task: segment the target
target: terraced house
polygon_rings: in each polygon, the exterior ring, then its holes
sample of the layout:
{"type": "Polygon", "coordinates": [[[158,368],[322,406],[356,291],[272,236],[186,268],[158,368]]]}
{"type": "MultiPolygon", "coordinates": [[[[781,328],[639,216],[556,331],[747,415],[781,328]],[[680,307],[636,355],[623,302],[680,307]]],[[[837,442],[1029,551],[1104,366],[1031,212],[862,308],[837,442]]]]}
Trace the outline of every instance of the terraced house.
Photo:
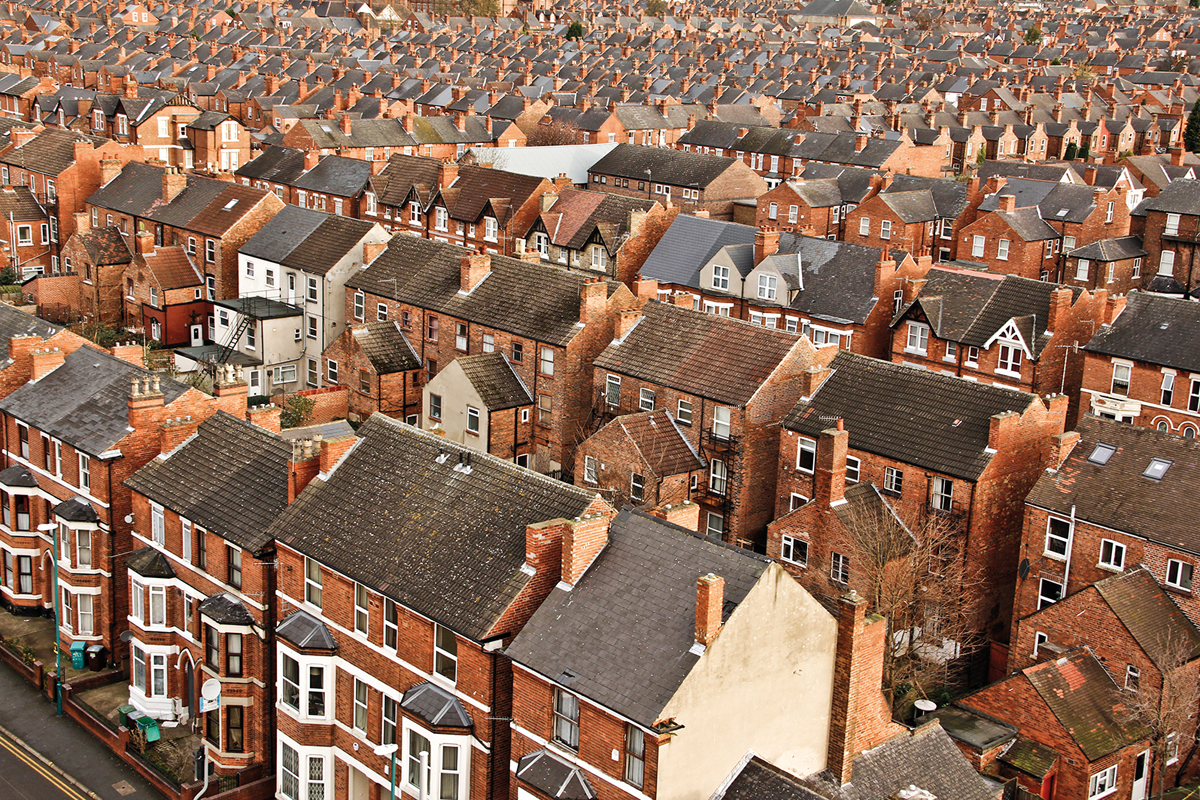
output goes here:
{"type": "MultiPolygon", "coordinates": [[[[291,445],[273,431],[221,411],[198,425],[192,420],[167,423],[163,452],[124,482],[132,490],[133,546],[139,549],[119,560],[125,565],[130,593],[130,704],[152,718],[181,723],[199,721],[218,773],[231,774],[269,761],[274,745],[272,643],[269,636],[274,598],[273,544],[266,531],[294,495],[294,476],[305,471],[302,450],[293,461],[291,445]],[[205,711],[201,705],[200,685],[213,677],[222,683],[221,707],[205,711]]],[[[263,409],[251,414],[258,421],[272,420],[277,427],[280,409],[263,409]]]]}
{"type": "MultiPolygon", "coordinates": [[[[371,314],[382,320],[396,320],[431,378],[460,355],[503,352],[536,404],[532,412],[532,447],[526,452],[523,441],[516,444],[517,453],[532,452],[531,458],[517,461],[543,472],[572,471],[573,453],[593,408],[592,361],[611,340],[617,313],[635,307],[637,300],[624,285],[537,263],[475,252],[452,245],[408,236],[395,236],[379,256],[346,281],[347,320],[355,324],[371,314]]],[[[390,409],[403,402],[401,397],[384,397],[390,409]]],[[[519,417],[518,425],[531,421],[519,417]]]]}
{"type": "Polygon", "coordinates": [[[359,428],[360,441],[342,456],[323,459],[322,473],[270,529],[277,542],[277,708],[276,791],[283,797],[354,798],[386,793],[394,766],[397,790],[409,796],[432,791],[444,800],[481,800],[509,796],[510,719],[513,715],[511,665],[499,651],[509,644],[559,580],[590,562],[604,541],[613,510],[597,496],[377,414],[359,428]]]}

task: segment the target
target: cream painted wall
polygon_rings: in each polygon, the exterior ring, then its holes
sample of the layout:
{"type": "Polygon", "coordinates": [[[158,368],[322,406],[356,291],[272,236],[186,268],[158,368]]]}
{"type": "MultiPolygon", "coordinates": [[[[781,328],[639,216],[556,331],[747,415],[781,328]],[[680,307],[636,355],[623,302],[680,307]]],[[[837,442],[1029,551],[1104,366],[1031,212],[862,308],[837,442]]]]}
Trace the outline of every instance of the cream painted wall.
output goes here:
{"type": "Polygon", "coordinates": [[[442,397],[442,417],[439,425],[449,440],[481,452],[487,452],[488,436],[488,412],[474,387],[466,377],[461,367],[456,360],[441,370],[422,390],[422,429],[431,430],[440,422],[430,418],[430,394],[436,394],[442,397]],[[479,435],[467,432],[467,409],[469,405],[480,412],[479,435]]]}
{"type": "Polygon", "coordinates": [[[719,635],[698,662],[661,714],[684,727],[659,749],[658,800],[707,800],[749,749],[783,769],[798,775],[811,774],[825,768],[837,632],[836,619],[776,563],[772,563],[745,599],[739,604],[719,635]]]}

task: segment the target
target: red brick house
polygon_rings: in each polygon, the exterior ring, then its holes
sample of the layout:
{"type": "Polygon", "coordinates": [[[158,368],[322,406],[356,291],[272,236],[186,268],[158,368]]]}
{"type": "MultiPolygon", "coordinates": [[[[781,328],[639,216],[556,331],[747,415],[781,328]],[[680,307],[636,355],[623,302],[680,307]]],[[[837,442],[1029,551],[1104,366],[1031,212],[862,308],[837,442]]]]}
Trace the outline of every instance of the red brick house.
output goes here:
{"type": "Polygon", "coordinates": [[[958,231],[965,222],[964,213],[968,206],[968,194],[966,185],[953,180],[898,175],[894,177],[872,178],[872,183],[879,187],[876,193],[845,214],[843,238],[848,242],[869,246],[897,248],[913,256],[930,256],[939,261],[952,259],[958,231]]]}
{"type": "MultiPolygon", "coordinates": [[[[238,248],[252,237],[285,203],[268,191],[182,172],[176,169],[131,162],[87,199],[93,229],[115,225],[127,236],[145,231],[153,234],[155,247],[180,245],[184,248],[204,274],[206,301],[238,297],[238,248]]],[[[109,287],[100,286],[96,289],[102,297],[111,294],[109,287]]]]}
{"type": "Polygon", "coordinates": [[[424,236],[437,241],[448,242],[485,253],[496,253],[509,256],[518,254],[518,240],[523,244],[542,209],[544,195],[554,195],[557,190],[554,184],[546,179],[484,167],[447,163],[442,165],[440,184],[423,210],[425,224],[424,236]]]}
{"type": "MultiPolygon", "coordinates": [[[[408,236],[394,236],[385,251],[346,282],[347,320],[362,319],[356,309],[372,309],[399,323],[424,365],[429,379],[460,355],[502,351],[535,401],[531,467],[543,472],[573,471],[573,451],[593,409],[592,362],[611,340],[617,313],[634,307],[638,302],[625,286],[529,261],[473,252],[452,245],[408,236]]],[[[401,398],[384,396],[383,401],[394,408],[401,398]]]]}
{"type": "MultiPolygon", "coordinates": [[[[274,738],[273,655],[267,633],[271,626],[274,547],[265,531],[291,499],[289,473],[304,468],[291,462],[292,446],[274,432],[220,411],[197,426],[193,420],[168,425],[164,452],[124,481],[132,495],[134,553],[123,557],[130,589],[130,704],[155,719],[184,723],[199,720],[218,774],[229,774],[268,761],[274,738]],[[205,711],[199,687],[211,677],[222,682],[221,707],[205,711]]],[[[250,412],[255,421],[269,417],[278,425],[279,407],[250,412]]]]}
{"type": "Polygon", "coordinates": [[[1143,201],[1134,211],[1131,220],[1131,233],[1142,235],[1142,246],[1146,253],[1145,268],[1142,272],[1142,287],[1150,291],[1184,294],[1190,292],[1200,280],[1195,273],[1196,238],[1200,228],[1200,215],[1195,208],[1195,200],[1200,194],[1200,181],[1183,179],[1172,181],[1156,196],[1143,201]]]}
{"type": "Polygon", "coordinates": [[[892,321],[891,361],[1036,394],[1062,393],[1077,399],[1083,370],[1083,358],[1073,347],[1089,339],[1097,325],[1122,308],[1122,301],[1111,299],[1104,289],[1089,291],[1019,277],[946,266],[931,269],[922,280],[910,285],[916,295],[892,321]]]}
{"type": "Polygon", "coordinates": [[[743,162],[735,158],[705,155],[621,143],[589,168],[589,188],[600,191],[667,202],[689,209],[706,209],[714,218],[732,219],[734,200],[754,199],[768,191],[767,183],[743,162]]]}
{"type": "Polygon", "coordinates": [[[57,265],[57,244],[57,219],[50,209],[43,205],[28,187],[4,185],[0,190],[0,254],[5,266],[12,269],[22,278],[48,273],[57,265]]]}
{"type": "Polygon", "coordinates": [[[511,782],[517,796],[545,799],[588,797],[603,800],[712,796],[750,750],[794,773],[808,776],[827,768],[842,781],[849,779],[851,758],[903,729],[891,722],[879,689],[882,666],[875,648],[886,625],[864,619],[865,602],[845,597],[831,614],[777,565],[710,541],[681,526],[626,508],[603,530],[587,538],[564,538],[561,580],[505,652],[512,658],[511,782]],[[799,715],[806,725],[786,724],[799,715]]]}
{"type": "Polygon", "coordinates": [[[1200,365],[1192,360],[1194,335],[1190,333],[1200,321],[1195,303],[1173,297],[1143,292],[1129,292],[1123,309],[1100,328],[1083,349],[1084,363],[1080,404],[1084,410],[1095,415],[1193,438],[1200,434],[1200,365]]]}
{"type": "Polygon", "coordinates": [[[1185,502],[1179,500],[1188,495],[1200,445],[1190,439],[1089,416],[1082,418],[1077,430],[1062,437],[1058,446],[1060,465],[1042,476],[1025,499],[1024,526],[1017,563],[1028,561],[1028,568],[1018,583],[1013,618],[1022,619],[1111,575],[1141,564],[1146,566],[1193,622],[1200,620],[1200,604],[1193,598],[1192,577],[1200,547],[1193,539],[1185,502]]]}
{"type": "MultiPolygon", "coordinates": [[[[1058,658],[1027,667],[994,684],[958,701],[956,706],[975,722],[1000,720],[1021,733],[1017,743],[1029,762],[1051,763],[1051,767],[1035,785],[1039,795],[1048,800],[1109,796],[1117,800],[1136,800],[1147,797],[1149,737],[1147,729],[1127,717],[1122,689],[1091,652],[1081,648],[1058,658]]],[[[1029,789],[1034,777],[1030,775],[1019,782],[1029,789]]]]}
{"type": "Polygon", "coordinates": [[[377,412],[418,425],[422,408],[422,388],[426,377],[424,363],[397,320],[387,320],[386,304],[382,313],[376,307],[374,321],[349,325],[322,353],[321,373],[329,375],[329,361],[335,362],[338,375],[345,375],[344,383],[348,386],[348,417],[358,422],[377,412]]]}
{"type": "Polygon", "coordinates": [[[127,311],[125,277],[126,268],[133,260],[131,249],[120,229],[115,226],[92,229],[89,214],[79,214],[75,231],[62,247],[62,264],[64,271],[77,275],[76,291],[64,299],[64,305],[77,311],[84,319],[96,319],[106,324],[125,324],[127,311]]]}
{"type": "Polygon", "coordinates": [[[1125,294],[1144,285],[1143,273],[1148,253],[1142,246],[1142,238],[1138,236],[1121,236],[1116,238],[1101,239],[1067,252],[1061,280],[1064,285],[1093,289],[1104,289],[1113,294],[1125,294]]]}
{"type": "MultiPolygon", "coordinates": [[[[76,229],[76,214],[84,211],[87,198],[104,182],[106,173],[101,167],[102,160],[109,162],[105,168],[113,174],[131,160],[142,160],[142,151],[138,146],[120,144],[111,140],[60,129],[35,127],[30,130],[15,130],[10,133],[10,146],[0,153],[0,179],[4,184],[28,186],[56,219],[57,235],[50,238],[55,242],[66,243],[76,229]]],[[[51,256],[60,256],[56,248],[51,256]]]]}
{"type": "Polygon", "coordinates": [[[1009,671],[1019,671],[1031,665],[1086,646],[1123,690],[1136,693],[1150,702],[1177,706],[1163,722],[1172,729],[1159,732],[1163,741],[1154,741],[1158,751],[1145,756],[1142,769],[1150,775],[1148,797],[1161,791],[1159,767],[1166,767],[1163,776],[1168,787],[1177,785],[1180,777],[1195,770],[1186,768],[1181,753],[1196,737],[1195,709],[1182,706],[1178,688],[1195,684],[1200,677],[1200,632],[1173,600],[1173,591],[1163,586],[1145,566],[1131,566],[1127,572],[1115,572],[1020,620],[1009,654],[1009,671]]]}
{"type": "Polygon", "coordinates": [[[693,494],[691,484],[694,475],[698,482],[709,466],[693,447],[670,411],[660,410],[617,416],[581,443],[576,453],[576,460],[583,466],[575,472],[575,485],[598,492],[616,507],[624,504],[656,506],[686,503],[693,494]]]}
{"type": "Polygon", "coordinates": [[[174,381],[151,374],[141,367],[141,345],[118,348],[119,357],[84,346],[68,354],[56,347],[22,355],[31,361],[31,382],[8,395],[0,405],[6,437],[7,482],[0,486],[0,510],[9,509],[0,533],[5,549],[16,559],[18,587],[10,601],[22,613],[53,613],[52,537],[37,526],[58,523],[61,549],[57,564],[62,614],[59,623],[60,640],[102,644],[115,664],[129,653],[117,636],[125,629],[131,596],[125,570],[117,568],[117,558],[132,551],[131,524],[125,521],[132,510],[130,492],[121,483],[161,452],[165,443],[168,451],[183,438],[173,439],[187,425],[168,421],[187,418],[192,426],[222,409],[241,417],[245,412],[245,384],[228,376],[219,383],[216,398],[174,381]],[[22,579],[20,556],[27,557],[33,573],[22,579]]]}
{"type": "Polygon", "coordinates": [[[772,511],[779,422],[801,395],[799,378],[819,357],[810,343],[799,335],[658,302],[648,302],[641,311],[622,312],[612,343],[596,359],[590,425],[594,431],[614,416],[663,409],[672,414],[681,434],[709,467],[707,477],[695,476],[691,497],[701,508],[703,529],[709,536],[745,546],[761,545],[772,511]]]}
{"type": "Polygon", "coordinates": [[[464,446],[527,467],[534,452],[533,421],[534,399],[504,352],[495,351],[459,356],[426,382],[422,392],[422,409],[421,426],[464,446]]]}
{"type": "Polygon", "coordinates": [[[395,232],[406,231],[424,235],[427,229],[426,212],[434,193],[440,186],[443,164],[438,159],[398,154],[393,154],[382,169],[371,177],[362,203],[362,219],[380,223],[389,230],[395,232]]]}
{"type": "Polygon", "coordinates": [[[767,554],[783,561],[811,592],[828,595],[863,586],[852,542],[844,539],[845,521],[833,518],[849,490],[836,487],[872,483],[903,523],[917,527],[931,515],[956,529],[968,577],[978,578],[979,632],[1002,644],[1010,636],[1011,570],[1020,540],[1024,493],[1038,480],[1050,458],[1054,437],[1063,432],[1068,398],[1059,394],[1044,401],[1036,396],[841,352],[826,366],[814,366],[802,377],[800,402],[783,418],[778,451],[774,522],[768,527],[767,554]],[[921,413],[913,414],[907,398],[920,398],[921,413]],[[825,436],[837,420],[846,432],[825,436]],[[785,550],[785,537],[793,543],[791,557],[785,550]]]}
{"type": "Polygon", "coordinates": [[[277,790],[285,796],[359,797],[386,793],[393,759],[375,753],[380,746],[396,745],[396,784],[409,794],[434,785],[445,800],[479,800],[509,796],[512,695],[511,662],[501,653],[560,579],[563,542],[591,542],[606,531],[614,511],[597,496],[376,414],[361,427],[354,448],[322,449],[320,482],[311,484],[271,527],[279,563],[276,607],[277,790]],[[443,576],[454,574],[453,588],[447,590],[443,576]]]}
{"type": "Polygon", "coordinates": [[[212,303],[204,296],[205,278],[183,246],[155,248],[152,234],[144,231],[135,237],[138,251],[126,269],[124,323],[127,327],[144,332],[145,336],[166,346],[197,346],[203,344],[202,338],[198,341],[192,326],[203,325],[212,313],[212,303]]]}

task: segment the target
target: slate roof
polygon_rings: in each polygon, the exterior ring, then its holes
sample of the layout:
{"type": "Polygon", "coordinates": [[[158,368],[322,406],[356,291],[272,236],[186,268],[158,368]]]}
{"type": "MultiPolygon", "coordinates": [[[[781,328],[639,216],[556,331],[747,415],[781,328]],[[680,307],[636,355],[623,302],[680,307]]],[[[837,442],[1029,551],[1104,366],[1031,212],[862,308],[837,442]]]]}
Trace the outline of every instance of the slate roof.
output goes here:
{"type": "Polygon", "coordinates": [[[75,163],[74,145],[78,142],[88,144],[90,150],[103,145],[110,140],[56,128],[48,128],[39,132],[25,144],[6,153],[2,159],[6,163],[51,176],[57,176],[75,163]]]}
{"type": "Polygon", "coordinates": [[[1027,504],[1070,516],[1074,507],[1076,520],[1128,532],[1151,541],[1192,553],[1200,554],[1200,531],[1196,529],[1191,499],[1196,493],[1196,476],[1200,474],[1200,441],[1086,415],[1082,417],[1076,429],[1083,437],[1056,472],[1047,472],[1037,482],[1027,497],[1027,504]],[[1143,475],[1152,457],[1173,462],[1161,479],[1156,481],[1143,475]],[[1100,465],[1087,460],[1100,442],[1117,448],[1105,464],[1100,465]]]}
{"type": "Polygon", "coordinates": [[[1101,327],[1084,348],[1087,352],[1127,359],[1194,372],[1200,372],[1200,349],[1195,345],[1200,339],[1200,305],[1173,297],[1135,291],[1130,291],[1127,296],[1126,307],[1109,326],[1101,327]]]}
{"type": "Polygon", "coordinates": [[[79,232],[74,235],[85,248],[89,258],[94,265],[101,266],[128,264],[132,262],[132,255],[124,237],[116,226],[108,226],[103,228],[93,229],[87,232],[79,232]]]}
{"type": "MultiPolygon", "coordinates": [[[[968,346],[982,347],[1011,320],[1015,320],[1019,330],[1034,358],[1038,358],[1051,339],[1047,327],[1053,292],[1060,287],[1052,283],[1009,275],[1002,275],[958,268],[936,267],[927,273],[926,282],[913,302],[904,308],[893,323],[893,328],[919,311],[928,322],[934,336],[968,346]]],[[[1081,287],[1069,287],[1072,292],[1072,304],[1082,292],[1081,287]]]]}
{"type": "Polygon", "coordinates": [[[1156,211],[1176,213],[1184,215],[1200,215],[1200,180],[1181,179],[1173,181],[1165,187],[1157,196],[1143,200],[1133,212],[1135,214],[1143,214],[1147,211],[1156,211]]]}
{"type": "MultiPolygon", "coordinates": [[[[367,267],[347,279],[347,287],[384,297],[542,342],[566,346],[583,328],[578,326],[581,288],[589,276],[551,266],[491,254],[491,272],[468,295],[461,294],[461,258],[473,252],[454,245],[411,236],[397,235],[391,239],[386,249],[367,267]]],[[[610,296],[621,285],[610,281],[607,285],[610,296]]]]}
{"type": "Polygon", "coordinates": [[[595,360],[596,368],[625,375],[734,406],[744,406],[758,389],[802,338],[797,334],[755,325],[748,322],[651,301],[642,310],[642,316],[622,340],[611,343],[595,360]]]}
{"type": "Polygon", "coordinates": [[[286,256],[324,222],[329,215],[323,212],[287,204],[239,248],[240,253],[247,256],[277,263],[286,256]]]}
{"type": "Polygon", "coordinates": [[[697,288],[701,270],[720,250],[729,245],[746,244],[754,245],[756,229],[752,226],[680,214],[672,222],[662,237],[646,259],[640,272],[645,278],[653,278],[662,283],[670,283],[697,288]]]}
{"type": "Polygon", "coordinates": [[[703,189],[739,161],[735,158],[686,152],[655,147],[626,144],[621,144],[592,165],[590,172],[594,174],[618,176],[631,179],[664,183],[676,186],[703,189]]]}
{"type": "Polygon", "coordinates": [[[250,612],[234,594],[224,592],[215,594],[201,602],[197,608],[201,615],[221,624],[248,626],[252,625],[256,622],[250,612]]]}
{"type": "Polygon", "coordinates": [[[604,436],[606,432],[626,436],[642,456],[652,475],[666,476],[683,474],[706,467],[705,461],[693,448],[672,417],[666,410],[659,410],[618,416],[606,424],[596,435],[604,436]]]}
{"type": "Polygon", "coordinates": [[[154,459],[126,480],[125,485],[204,528],[253,553],[261,551],[270,541],[264,533],[288,502],[287,462],[292,448],[279,436],[222,411],[201,423],[196,433],[163,459],[154,459]]]}
{"type": "Polygon", "coordinates": [[[77,495],[54,506],[51,513],[62,519],[70,522],[99,523],[98,514],[87,499],[77,495]]]}
{"type": "Polygon", "coordinates": [[[0,471],[0,485],[8,487],[38,488],[38,484],[35,478],[27,467],[18,464],[0,471]]]}
{"type": "Polygon", "coordinates": [[[560,190],[552,207],[539,216],[552,244],[578,250],[585,246],[593,232],[598,228],[609,252],[614,253],[620,241],[621,234],[627,231],[630,213],[636,210],[649,210],[656,201],[565,187],[560,190]]]}
{"type": "Polygon", "coordinates": [[[25,186],[6,186],[0,189],[0,218],[21,221],[45,221],[47,217],[47,212],[30,189],[25,186]]]}
{"type": "Polygon", "coordinates": [[[353,327],[350,332],[354,343],[360,348],[370,361],[377,375],[387,375],[421,368],[423,363],[420,357],[395,321],[375,322],[353,327]]]}
{"type": "Polygon", "coordinates": [[[1189,660],[1200,655],[1200,631],[1179,608],[1170,593],[1166,592],[1146,567],[1140,566],[1134,570],[1099,581],[1094,586],[1139,645],[1160,669],[1171,669],[1178,665],[1170,662],[1180,651],[1187,651],[1189,660]]]}
{"type": "Polygon", "coordinates": [[[287,253],[277,257],[277,263],[315,275],[325,275],[343,259],[356,249],[374,227],[375,223],[333,214],[323,214],[323,219],[317,228],[301,239],[287,253]]]}
{"type": "Polygon", "coordinates": [[[1008,411],[1021,413],[1038,400],[1034,395],[948,376],[841,351],[832,359],[831,373],[810,400],[801,400],[784,419],[783,427],[815,438],[839,418],[845,420],[850,447],[967,480],[977,480],[993,457],[987,451],[991,416],[1008,411]]]}
{"type": "Polygon", "coordinates": [[[936,798],[954,798],[958,800],[986,800],[996,795],[985,779],[976,772],[950,737],[938,724],[916,730],[911,736],[896,736],[854,758],[852,776],[855,800],[889,800],[899,790],[914,785],[927,791],[936,798]]]}
{"type": "Polygon", "coordinates": [[[814,237],[781,237],[780,251],[769,257],[770,264],[781,273],[789,291],[781,305],[813,318],[843,324],[864,324],[880,300],[875,293],[875,279],[883,249],[814,237]],[[798,276],[803,273],[802,287],[798,276]]]}
{"type": "Polygon", "coordinates": [[[467,165],[461,167],[455,181],[441,192],[442,200],[446,204],[450,218],[466,222],[476,222],[484,213],[485,207],[490,203],[502,225],[508,213],[514,211],[535,196],[544,179],[537,177],[493,168],[467,165]]]}
{"type": "Polygon", "coordinates": [[[401,707],[415,715],[429,725],[439,727],[446,726],[450,727],[469,728],[473,726],[473,722],[468,711],[461,701],[450,692],[429,682],[422,682],[405,691],[400,703],[401,707]]]}
{"type": "Polygon", "coordinates": [[[496,411],[523,406],[532,405],[533,399],[524,383],[513,369],[506,356],[500,351],[458,357],[456,361],[478,394],[485,407],[491,411],[496,411]]]}
{"type": "Polygon", "coordinates": [[[262,153],[239,168],[234,174],[241,177],[289,185],[294,183],[304,172],[305,151],[279,146],[273,146],[266,149],[262,153]]]}
{"type": "Polygon", "coordinates": [[[777,767],[756,755],[740,766],[735,775],[723,789],[714,794],[712,800],[830,800],[830,794],[806,785],[802,779],[777,767]]]}
{"type": "Polygon", "coordinates": [[[579,517],[595,499],[587,492],[376,414],[359,428],[360,439],[323,483],[317,479],[277,520],[268,533],[282,543],[477,641],[488,636],[530,577],[520,569],[525,561],[525,525],[548,520],[579,517]],[[453,468],[469,456],[471,473],[453,468]],[[448,456],[441,464],[437,460],[440,453],[448,456]]]}
{"type": "Polygon", "coordinates": [[[1044,778],[1058,761],[1061,756],[1058,752],[1048,746],[1042,745],[1024,736],[1017,736],[1010,746],[999,756],[999,760],[1027,774],[1039,779],[1044,778]]]}
{"type": "Polygon", "coordinates": [[[125,559],[125,563],[128,568],[142,577],[155,578],[174,578],[176,575],[165,554],[159,549],[148,546],[132,553],[125,559]]]}
{"type": "Polygon", "coordinates": [[[47,339],[61,331],[62,327],[20,310],[14,306],[0,303],[0,342],[6,343],[15,336],[36,335],[43,339],[47,339]]]}
{"type": "MultiPolygon", "coordinates": [[[[85,346],[66,356],[64,363],[35,383],[24,384],[0,403],[0,410],[92,456],[98,456],[116,446],[129,432],[128,402],[132,378],[151,378],[151,373],[93,347],[85,346]]],[[[191,388],[164,376],[160,384],[167,407],[191,388]]]]}
{"type": "MultiPolygon", "coordinates": [[[[393,154],[388,163],[379,174],[371,178],[371,185],[377,196],[380,204],[396,207],[404,203],[414,186],[423,187],[427,193],[437,187],[441,168],[441,161],[433,158],[393,154]]],[[[429,196],[425,195],[421,199],[426,202],[429,196]]]]}
{"type": "Polygon", "coordinates": [[[1148,252],[1143,249],[1143,240],[1141,236],[1125,236],[1098,240],[1068,252],[1067,256],[1077,258],[1084,258],[1096,261],[1108,262],[1146,256],[1148,252]]]}
{"type": "Polygon", "coordinates": [[[321,158],[317,165],[294,180],[291,184],[298,189],[323,193],[341,197],[356,197],[363,192],[371,175],[372,162],[333,155],[328,155],[321,158]]]}
{"type": "Polygon", "coordinates": [[[1025,669],[1022,673],[1090,761],[1095,761],[1121,748],[1144,739],[1149,734],[1140,725],[1126,718],[1120,710],[1126,702],[1119,689],[1097,659],[1088,651],[1077,651],[1067,656],[1043,662],[1025,669]]]}
{"type": "Polygon", "coordinates": [[[735,611],[770,563],[752,553],[707,540],[698,534],[625,507],[611,523],[608,544],[570,591],[555,588],[506,651],[514,661],[582,696],[644,726],[652,726],[700,657],[690,652],[695,640],[696,579],[711,572],[725,579],[726,616],[735,611]]]}
{"type": "Polygon", "coordinates": [[[282,639],[302,649],[311,649],[327,651],[336,651],[337,643],[328,627],[319,619],[303,610],[299,609],[294,611],[282,620],[276,627],[276,634],[282,639]]]}
{"type": "Polygon", "coordinates": [[[548,750],[542,749],[523,756],[518,762],[516,772],[521,781],[536,788],[557,800],[593,800],[597,795],[582,769],[563,760],[548,750]]]}

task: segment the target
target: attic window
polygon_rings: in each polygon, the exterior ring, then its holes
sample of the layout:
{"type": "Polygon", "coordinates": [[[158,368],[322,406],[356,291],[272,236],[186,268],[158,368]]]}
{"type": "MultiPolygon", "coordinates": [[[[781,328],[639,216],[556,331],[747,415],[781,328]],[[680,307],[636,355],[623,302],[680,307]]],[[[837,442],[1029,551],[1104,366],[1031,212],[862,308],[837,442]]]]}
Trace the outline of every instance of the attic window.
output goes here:
{"type": "Polygon", "coordinates": [[[1149,464],[1143,473],[1143,476],[1157,481],[1162,479],[1166,472],[1173,462],[1164,459],[1152,458],[1149,464]]]}
{"type": "Polygon", "coordinates": [[[1069,209],[1063,208],[1058,211],[1056,216],[1060,218],[1065,217],[1069,213],[1069,209]]]}
{"type": "Polygon", "coordinates": [[[1088,458],[1089,462],[1100,465],[1105,465],[1115,451],[1117,447],[1099,442],[1088,458]]]}
{"type": "Polygon", "coordinates": [[[229,201],[223,208],[224,211],[228,211],[233,209],[239,201],[236,198],[229,201]]]}

